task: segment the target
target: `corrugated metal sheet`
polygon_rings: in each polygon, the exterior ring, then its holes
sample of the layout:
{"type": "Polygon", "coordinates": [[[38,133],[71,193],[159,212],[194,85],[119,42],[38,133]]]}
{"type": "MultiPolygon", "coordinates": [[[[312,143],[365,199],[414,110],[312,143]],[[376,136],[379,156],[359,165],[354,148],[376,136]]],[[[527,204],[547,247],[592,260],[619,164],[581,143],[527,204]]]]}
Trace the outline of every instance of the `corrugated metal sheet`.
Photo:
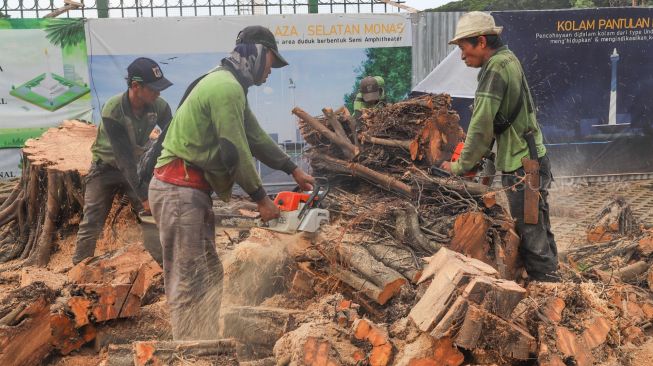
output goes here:
{"type": "Polygon", "coordinates": [[[454,46],[448,45],[448,41],[454,36],[456,24],[459,18],[465,12],[423,12],[411,15],[413,44],[412,51],[412,86],[414,86],[422,80],[453,50],[454,46]]]}

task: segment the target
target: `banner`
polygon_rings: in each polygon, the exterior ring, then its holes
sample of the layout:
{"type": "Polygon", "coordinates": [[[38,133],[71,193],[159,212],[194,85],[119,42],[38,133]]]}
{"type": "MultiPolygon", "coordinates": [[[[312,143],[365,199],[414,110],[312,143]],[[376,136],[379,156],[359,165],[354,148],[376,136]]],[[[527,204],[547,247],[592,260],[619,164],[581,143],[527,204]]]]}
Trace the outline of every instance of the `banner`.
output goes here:
{"type": "Polygon", "coordinates": [[[653,102],[653,8],[604,8],[600,9],[553,11],[500,12],[492,13],[498,25],[504,26],[502,38],[521,61],[533,94],[538,110],[537,114],[553,164],[554,173],[560,176],[619,174],[653,172],[653,102]]]}
{"type": "Polygon", "coordinates": [[[0,42],[2,49],[0,58],[0,179],[6,179],[20,176],[21,148],[27,139],[40,136],[48,128],[59,124],[66,119],[79,119],[90,120],[92,115],[87,58],[83,20],[77,19],[0,19],[0,42]]]}
{"type": "MultiPolygon", "coordinates": [[[[21,148],[26,139],[39,136],[48,128],[59,124],[66,119],[91,119],[91,102],[88,73],[87,54],[83,20],[77,19],[0,19],[0,43],[2,47],[0,54],[0,122],[0,148],[21,148]]],[[[14,151],[10,156],[19,156],[14,151]]],[[[6,171],[2,170],[0,175],[4,176],[6,171]]],[[[13,167],[14,161],[7,165],[13,167]]]]}
{"type": "MultiPolygon", "coordinates": [[[[95,123],[99,122],[100,106],[112,96],[127,90],[126,68],[136,57],[149,57],[159,63],[164,74],[174,85],[162,92],[162,96],[175,111],[183,93],[191,82],[214,67],[233,50],[238,32],[248,25],[262,25],[268,27],[275,35],[280,52],[289,63],[287,67],[273,70],[266,83],[249,89],[248,98],[251,107],[263,128],[300,161],[301,141],[296,119],[290,112],[295,105],[314,115],[320,114],[323,107],[337,108],[344,105],[351,105],[360,80],[367,75],[384,76],[386,83],[386,93],[392,101],[403,99],[410,91],[411,71],[411,19],[403,15],[354,14],[350,15],[285,15],[171,18],[107,19],[88,19],[87,36],[95,123]]],[[[288,176],[260,168],[266,182],[288,181],[288,176]]]]}
{"type": "Polygon", "coordinates": [[[339,107],[345,103],[344,96],[353,93],[357,79],[366,71],[374,71],[389,79],[399,71],[408,70],[397,76],[397,82],[388,84],[390,94],[402,97],[410,90],[403,80],[410,77],[410,54],[411,38],[410,19],[401,15],[327,15],[198,17],[187,18],[89,19],[87,32],[90,60],[90,70],[96,113],[101,104],[111,96],[126,90],[126,68],[133,59],[143,56],[152,58],[159,63],[165,76],[175,84],[161,94],[175,110],[187,86],[195,79],[214,67],[233,49],[238,31],[249,25],[263,25],[274,31],[280,51],[289,62],[289,67],[274,69],[266,84],[249,90],[249,101],[263,126],[273,133],[278,133],[281,140],[296,140],[296,126],[289,112],[296,104],[311,113],[318,114],[324,106],[339,107]]]}

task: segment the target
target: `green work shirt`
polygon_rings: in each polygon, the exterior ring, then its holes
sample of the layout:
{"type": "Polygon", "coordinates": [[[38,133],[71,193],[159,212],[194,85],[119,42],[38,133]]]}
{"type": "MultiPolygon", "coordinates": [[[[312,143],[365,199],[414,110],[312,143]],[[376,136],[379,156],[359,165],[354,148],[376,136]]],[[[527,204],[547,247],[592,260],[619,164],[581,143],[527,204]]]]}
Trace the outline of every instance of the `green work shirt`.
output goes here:
{"type": "Polygon", "coordinates": [[[132,112],[127,91],[110,98],[103,107],[101,116],[103,120],[99,125],[96,139],[92,146],[92,158],[94,162],[101,161],[116,167],[116,163],[115,156],[110,139],[106,129],[104,120],[108,118],[116,122],[123,127],[129,138],[129,142],[137,156],[140,156],[143,148],[148,141],[151,133],[156,125],[162,128],[170,121],[171,115],[171,111],[167,102],[160,97],[156,99],[153,105],[148,107],[140,118],[135,116],[132,112]]]}
{"type": "Polygon", "coordinates": [[[360,114],[362,110],[363,109],[380,107],[384,105],[385,105],[384,98],[377,102],[371,103],[367,103],[363,100],[362,93],[359,92],[356,96],[353,105],[354,112],[353,115],[360,114]]]}
{"type": "Polygon", "coordinates": [[[529,114],[528,104],[533,105],[531,93],[525,79],[523,80],[525,91],[521,93],[522,86],[523,70],[517,57],[506,46],[502,46],[482,67],[478,76],[478,85],[475,95],[473,111],[463,150],[459,159],[451,165],[452,172],[457,175],[461,175],[471,170],[482,158],[489,149],[494,137],[496,138],[497,150],[495,164],[497,171],[510,172],[519,169],[522,165],[521,159],[529,155],[528,146],[522,134],[529,129],[533,130],[537,149],[538,157],[544,156],[546,152],[541,131],[537,122],[534,107],[529,114]],[[520,95],[524,98],[521,109],[512,125],[498,136],[494,136],[493,122],[498,112],[503,116],[510,116],[516,106],[520,95]]]}
{"type": "Polygon", "coordinates": [[[289,174],[297,167],[261,127],[248,105],[246,95],[241,85],[229,70],[219,69],[208,74],[199,81],[175,114],[163,143],[163,150],[155,166],[160,167],[178,158],[182,159],[187,163],[203,170],[205,177],[218,197],[226,201],[230,198],[233,184],[236,183],[257,202],[265,196],[261,180],[255,167],[254,156],[270,168],[281,170],[289,174]]]}
{"type": "Polygon", "coordinates": [[[153,104],[146,107],[141,117],[135,115],[132,111],[128,91],[112,97],[106,102],[102,110],[102,120],[98,128],[97,136],[91,148],[92,152],[92,160],[96,162],[101,161],[120,170],[128,183],[142,201],[147,200],[147,185],[139,179],[137,172],[137,164],[143,154],[153,128],[158,125],[163,130],[171,120],[171,110],[167,102],[161,98],[157,98],[153,104]]]}

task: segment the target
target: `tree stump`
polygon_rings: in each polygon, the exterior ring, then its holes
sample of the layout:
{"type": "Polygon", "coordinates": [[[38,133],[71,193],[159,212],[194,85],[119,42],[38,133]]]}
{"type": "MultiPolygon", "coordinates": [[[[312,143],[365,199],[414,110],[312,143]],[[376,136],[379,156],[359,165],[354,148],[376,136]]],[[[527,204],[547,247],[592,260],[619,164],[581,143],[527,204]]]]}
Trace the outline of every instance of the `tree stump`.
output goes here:
{"type": "Polygon", "coordinates": [[[47,265],[52,252],[53,240],[57,232],[75,223],[74,218],[80,215],[83,207],[83,178],[88,172],[91,160],[90,149],[98,129],[93,125],[75,121],[64,121],[60,127],[48,129],[40,138],[28,140],[23,149],[23,163],[21,179],[0,207],[0,262],[6,262],[18,258],[26,260],[26,264],[42,266],[47,265]]]}

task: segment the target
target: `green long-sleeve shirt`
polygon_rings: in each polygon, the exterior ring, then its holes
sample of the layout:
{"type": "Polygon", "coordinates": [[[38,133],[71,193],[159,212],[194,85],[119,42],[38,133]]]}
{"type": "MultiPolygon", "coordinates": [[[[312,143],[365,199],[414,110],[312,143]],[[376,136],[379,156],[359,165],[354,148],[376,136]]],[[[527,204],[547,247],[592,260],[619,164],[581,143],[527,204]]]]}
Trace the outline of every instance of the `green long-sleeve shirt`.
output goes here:
{"type": "Polygon", "coordinates": [[[221,199],[226,200],[230,198],[233,184],[236,183],[257,202],[266,195],[261,180],[256,170],[253,156],[271,168],[278,169],[290,174],[296,167],[289,156],[285,154],[260,126],[248,105],[245,93],[242,87],[230,71],[220,69],[205,76],[193,89],[174,115],[163,144],[163,149],[155,167],[160,167],[177,158],[203,170],[205,178],[221,199]]]}
{"type": "Polygon", "coordinates": [[[141,200],[146,200],[148,188],[146,183],[140,180],[137,173],[137,164],[143,154],[151,132],[157,124],[162,130],[166,127],[172,118],[170,108],[167,102],[160,97],[156,99],[152,105],[146,106],[143,115],[139,117],[133,113],[129,99],[128,91],[111,97],[102,108],[102,121],[99,126],[97,136],[92,148],[92,158],[94,162],[101,161],[120,170],[128,183],[141,200]]]}
{"type": "Polygon", "coordinates": [[[533,105],[531,93],[525,79],[524,83],[525,91],[521,94],[523,73],[520,62],[507,46],[503,46],[482,66],[478,78],[478,86],[475,94],[474,107],[463,150],[459,159],[451,165],[452,172],[457,175],[461,175],[470,170],[478,163],[490,147],[492,140],[496,137],[497,149],[495,164],[497,171],[510,172],[514,171],[522,166],[521,159],[529,154],[527,144],[522,134],[529,129],[533,129],[537,149],[538,157],[544,156],[546,152],[541,131],[537,122],[534,107],[530,113],[528,105],[533,105]],[[512,125],[499,135],[494,137],[493,121],[498,113],[508,118],[517,105],[520,94],[524,100],[521,109],[512,125]]]}

